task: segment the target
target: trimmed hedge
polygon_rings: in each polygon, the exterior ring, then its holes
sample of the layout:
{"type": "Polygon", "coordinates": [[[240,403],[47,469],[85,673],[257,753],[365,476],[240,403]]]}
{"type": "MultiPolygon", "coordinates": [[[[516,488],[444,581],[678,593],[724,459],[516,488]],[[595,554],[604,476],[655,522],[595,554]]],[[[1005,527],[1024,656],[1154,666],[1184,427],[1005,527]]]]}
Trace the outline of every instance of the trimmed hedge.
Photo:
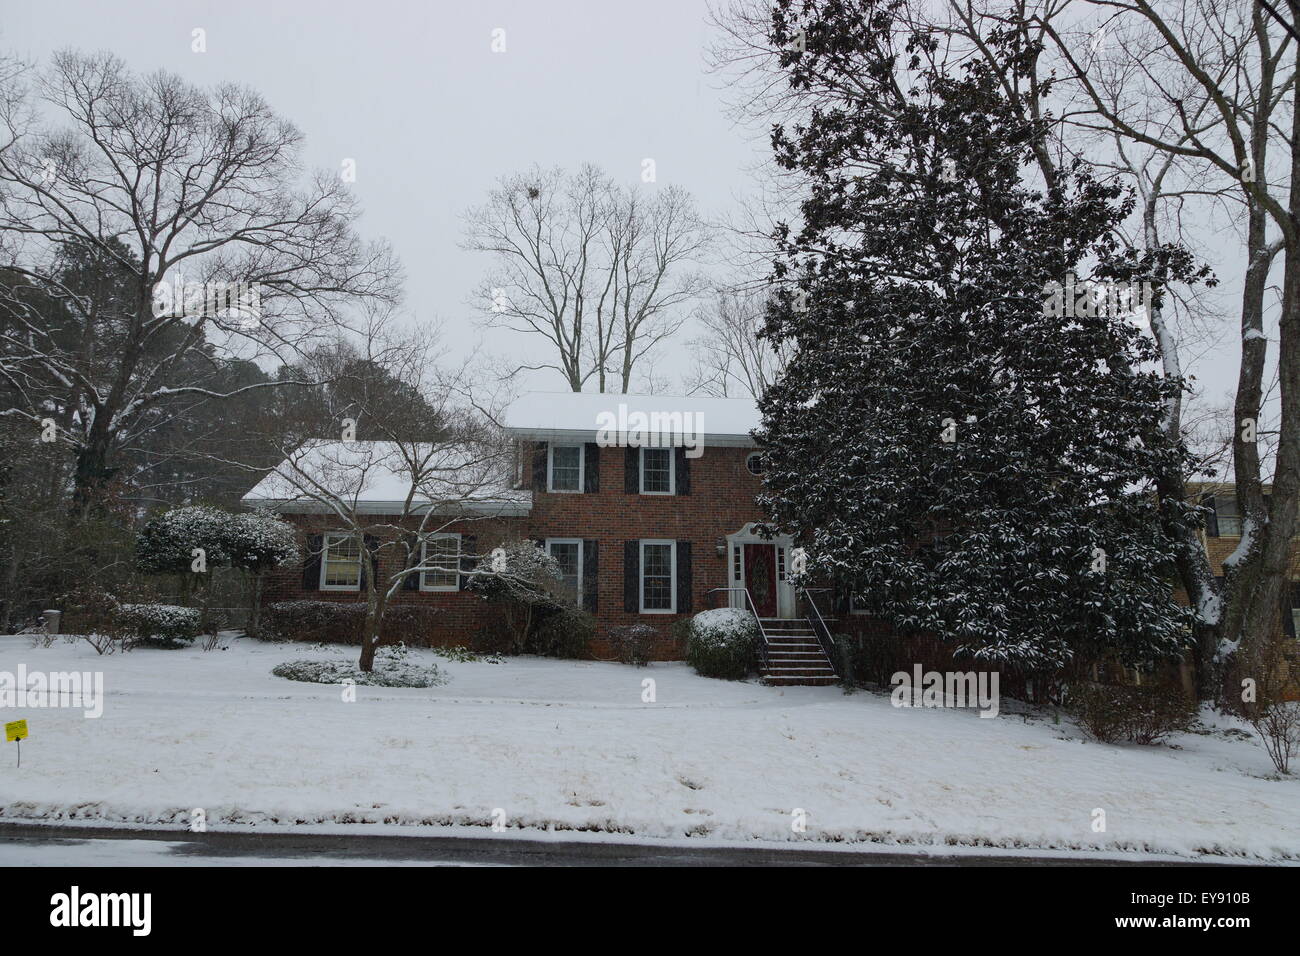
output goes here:
{"type": "Polygon", "coordinates": [[[700,612],[691,619],[687,645],[687,660],[700,676],[737,680],[743,679],[757,667],[759,630],[756,620],[748,612],[731,608],[721,608],[700,612]]]}
{"type": "Polygon", "coordinates": [[[163,643],[193,642],[199,636],[201,625],[201,613],[199,609],[167,604],[119,604],[113,615],[115,625],[121,634],[136,641],[157,641],[163,643]]]}
{"type": "Polygon", "coordinates": [[[588,659],[590,655],[590,645],[596,634],[596,618],[589,612],[576,608],[566,607],[547,614],[527,640],[525,647],[526,651],[543,656],[571,659],[588,659]]]}
{"type": "MultiPolygon", "coordinates": [[[[291,601],[271,603],[263,610],[263,628],[273,639],[317,643],[360,644],[368,606],[363,602],[291,601]]],[[[404,643],[413,646],[430,646],[439,609],[407,605],[390,605],[386,611],[381,629],[381,644],[404,643]]]]}
{"type": "Polygon", "coordinates": [[[661,635],[657,628],[646,624],[633,624],[611,627],[608,632],[608,640],[620,662],[637,666],[646,666],[651,658],[655,644],[661,635]]]}

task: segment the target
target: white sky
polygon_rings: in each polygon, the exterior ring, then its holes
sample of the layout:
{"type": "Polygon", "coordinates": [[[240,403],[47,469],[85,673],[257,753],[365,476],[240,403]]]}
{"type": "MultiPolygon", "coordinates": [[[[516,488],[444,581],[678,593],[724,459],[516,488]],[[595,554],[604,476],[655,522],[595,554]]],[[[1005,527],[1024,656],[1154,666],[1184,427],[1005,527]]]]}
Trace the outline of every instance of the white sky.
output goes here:
{"type": "MultiPolygon", "coordinates": [[[[0,46],[35,61],[62,47],[112,50],[140,73],[163,67],[204,85],[230,79],[249,84],[305,132],[307,163],[337,170],[344,158],[355,158],[363,235],[388,237],[408,270],[407,307],[418,321],[442,320],[446,344],[463,354],[482,338],[467,298],[489,267],[488,256],[459,250],[462,211],[483,200],[496,178],[536,163],[572,168],[591,160],[627,184],[639,179],[643,158],[655,159],[658,188],[676,182],[693,192],[706,216],[724,217],[754,185],[748,169],[767,149],[728,120],[718,79],[705,71],[703,57],[709,34],[704,0],[499,0],[423,3],[386,0],[258,3],[251,0],[20,3],[0,0],[0,46]],[[191,52],[191,30],[206,29],[207,53],[191,52]],[[491,52],[492,30],[505,29],[507,52],[491,52]]],[[[1237,312],[1238,243],[1228,238],[1228,260],[1213,263],[1226,281],[1220,292],[1228,337],[1198,345],[1189,364],[1215,402],[1234,384],[1239,356],[1232,334],[1237,312]]],[[[690,363],[686,350],[669,347],[655,372],[676,380],[690,363]]],[[[558,390],[565,386],[557,373],[544,371],[518,386],[558,390]]],[[[520,342],[498,332],[487,340],[488,350],[520,352],[520,342]]]]}
{"type": "MultiPolygon", "coordinates": [[[[571,169],[590,160],[624,183],[639,182],[643,158],[655,159],[658,188],[677,182],[693,192],[706,216],[722,215],[749,183],[745,170],[755,149],[724,115],[717,80],[704,72],[704,0],[657,0],[637,3],[584,0],[405,3],[390,0],[293,2],[68,2],[24,4],[0,0],[0,46],[35,61],[63,47],[111,50],[140,73],[163,67],[201,85],[230,80],[249,84],[305,133],[307,163],[337,170],[345,157],[357,160],[356,192],[365,211],[362,234],[389,238],[407,269],[407,307],[419,320],[442,319],[447,344],[467,351],[480,337],[467,299],[490,265],[488,255],[459,250],[462,211],[484,200],[495,179],[537,163],[571,169]],[[191,52],[191,30],[206,29],[207,53],[191,52]],[[506,53],[491,52],[492,30],[506,29],[506,53]]],[[[563,381],[554,371],[532,381],[537,387],[563,389],[563,381]]],[[[492,348],[511,345],[493,338],[492,348]]]]}

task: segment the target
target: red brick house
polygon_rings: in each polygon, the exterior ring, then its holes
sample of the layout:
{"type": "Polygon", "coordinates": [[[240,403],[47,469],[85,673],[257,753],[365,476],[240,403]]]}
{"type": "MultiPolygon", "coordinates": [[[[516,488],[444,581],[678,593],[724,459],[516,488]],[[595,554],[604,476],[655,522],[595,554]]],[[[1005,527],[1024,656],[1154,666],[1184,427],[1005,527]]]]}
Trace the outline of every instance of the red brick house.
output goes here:
{"type": "MultiPolygon", "coordinates": [[[[439,607],[439,628],[431,643],[464,645],[483,622],[485,605],[460,572],[510,538],[532,538],[556,558],[578,603],[596,616],[596,657],[608,655],[607,630],[616,625],[649,624],[659,629],[658,659],[680,658],[685,650],[672,639],[670,625],[696,612],[716,606],[752,607],[765,631],[766,676],[782,682],[831,682],[835,677],[817,633],[827,629],[807,619],[787,569],[792,543],[788,537],[762,537],[756,527],[764,518],[755,501],[763,463],[750,433],[760,422],[752,400],[575,393],[535,393],[521,397],[505,414],[506,431],[516,443],[518,465],[513,482],[459,505],[464,519],[450,515],[424,547],[428,570],[408,577],[395,601],[439,607]]],[[[246,505],[271,507],[303,529],[309,552],[303,568],[272,573],[265,590],[265,600],[358,600],[362,543],[342,531],[321,503],[285,495],[269,478],[244,495],[246,505]]],[[[375,516],[377,525],[397,511],[403,483],[381,475],[357,494],[357,507],[375,516]]]]}

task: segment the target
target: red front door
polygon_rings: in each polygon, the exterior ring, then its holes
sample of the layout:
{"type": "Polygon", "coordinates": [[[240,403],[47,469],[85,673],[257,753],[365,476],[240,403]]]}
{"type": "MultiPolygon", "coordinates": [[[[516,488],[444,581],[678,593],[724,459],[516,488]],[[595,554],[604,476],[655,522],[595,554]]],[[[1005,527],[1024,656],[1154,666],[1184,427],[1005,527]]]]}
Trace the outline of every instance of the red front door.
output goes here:
{"type": "Polygon", "coordinates": [[[744,544],[745,585],[748,589],[759,617],[772,618],[777,617],[777,607],[775,545],[767,544],[744,544]]]}

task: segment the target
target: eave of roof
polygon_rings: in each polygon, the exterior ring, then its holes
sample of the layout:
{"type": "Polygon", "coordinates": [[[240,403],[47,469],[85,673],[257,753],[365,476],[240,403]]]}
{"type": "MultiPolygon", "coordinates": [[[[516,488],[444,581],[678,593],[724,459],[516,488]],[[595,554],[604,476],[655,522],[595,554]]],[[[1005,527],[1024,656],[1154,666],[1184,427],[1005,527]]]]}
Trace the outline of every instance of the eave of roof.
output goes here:
{"type": "MultiPolygon", "coordinates": [[[[458,502],[453,504],[439,504],[435,509],[435,513],[450,517],[463,514],[481,517],[514,517],[530,515],[532,507],[532,493],[522,492],[519,498],[505,501],[458,502]]],[[[334,514],[334,509],[322,503],[308,499],[277,500],[262,498],[253,498],[246,495],[240,501],[247,507],[266,508],[282,514],[334,514]]],[[[360,514],[385,515],[403,514],[407,507],[404,501],[362,500],[348,507],[360,514]]],[[[430,509],[428,505],[411,504],[409,514],[418,517],[430,509]]]]}

